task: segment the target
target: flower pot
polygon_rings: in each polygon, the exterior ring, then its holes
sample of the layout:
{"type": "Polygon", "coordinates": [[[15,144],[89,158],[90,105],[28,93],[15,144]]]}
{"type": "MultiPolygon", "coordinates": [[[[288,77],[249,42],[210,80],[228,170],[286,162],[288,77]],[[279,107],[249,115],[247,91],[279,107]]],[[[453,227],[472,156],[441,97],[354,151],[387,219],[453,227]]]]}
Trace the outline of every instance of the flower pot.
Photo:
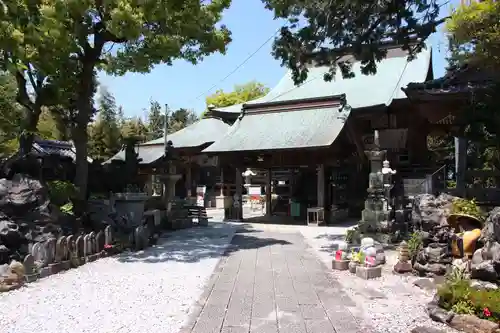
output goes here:
{"type": "Polygon", "coordinates": [[[356,269],[359,265],[359,263],[352,261],[350,261],[348,265],[349,272],[353,274],[356,274],[356,269]]]}

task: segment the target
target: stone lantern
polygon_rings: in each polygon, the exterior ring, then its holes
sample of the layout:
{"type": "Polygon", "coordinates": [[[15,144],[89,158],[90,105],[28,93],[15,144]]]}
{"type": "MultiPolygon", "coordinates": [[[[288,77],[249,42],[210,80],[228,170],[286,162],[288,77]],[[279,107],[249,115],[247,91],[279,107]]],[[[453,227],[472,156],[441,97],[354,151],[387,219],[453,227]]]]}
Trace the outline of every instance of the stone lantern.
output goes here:
{"type": "Polygon", "coordinates": [[[247,168],[245,172],[242,173],[242,175],[244,178],[245,182],[244,186],[248,188],[251,184],[251,177],[257,175],[251,169],[247,168]]]}

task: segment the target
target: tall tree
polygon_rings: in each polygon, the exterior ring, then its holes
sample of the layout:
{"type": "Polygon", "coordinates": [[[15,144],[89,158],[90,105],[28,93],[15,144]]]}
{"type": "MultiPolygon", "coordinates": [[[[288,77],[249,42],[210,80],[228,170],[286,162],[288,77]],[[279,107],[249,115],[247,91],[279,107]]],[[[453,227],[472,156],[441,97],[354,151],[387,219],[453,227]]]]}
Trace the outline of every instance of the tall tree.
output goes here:
{"type": "Polygon", "coordinates": [[[445,19],[439,19],[440,0],[390,0],[386,1],[358,0],[347,1],[339,0],[318,0],[314,1],[298,0],[262,0],[268,9],[272,10],[277,18],[288,19],[288,24],[281,29],[280,37],[276,38],[273,47],[273,55],[292,71],[294,82],[300,83],[305,81],[308,73],[307,64],[314,61],[322,65],[330,66],[330,72],[325,76],[325,80],[331,80],[336,71],[338,64],[344,76],[349,77],[353,74],[351,69],[352,63],[347,61],[340,61],[345,54],[353,55],[361,61],[362,74],[371,74],[376,72],[376,62],[384,58],[388,52],[380,46],[386,41],[394,42],[402,45],[413,56],[425,47],[425,41],[445,19]]]}
{"type": "Polygon", "coordinates": [[[231,0],[213,0],[209,1],[187,0],[180,2],[176,0],[155,0],[143,2],[132,0],[89,1],[72,0],[45,0],[44,4],[47,8],[43,12],[44,32],[56,31],[59,38],[58,43],[50,46],[63,51],[64,58],[76,59],[78,69],[75,106],[77,110],[75,131],[72,136],[77,150],[77,177],[76,182],[81,200],[86,192],[88,172],[87,158],[87,127],[93,112],[92,98],[95,91],[96,69],[101,68],[112,74],[122,75],[130,71],[139,72],[149,72],[155,65],[163,63],[170,65],[174,59],[185,59],[194,63],[215,52],[225,52],[226,45],[230,40],[230,35],[225,26],[219,24],[223,10],[229,7],[231,0]],[[119,45],[118,49],[112,49],[111,45],[119,45]]]}
{"type": "Polygon", "coordinates": [[[464,2],[453,11],[451,17],[446,23],[446,27],[449,33],[450,47],[452,54],[451,60],[454,64],[466,62],[472,63],[476,66],[485,67],[493,67],[497,71],[500,67],[500,27],[498,23],[500,20],[500,3],[493,0],[464,2]]]}
{"type": "Polygon", "coordinates": [[[17,82],[17,93],[16,100],[24,108],[19,136],[21,153],[26,153],[30,151],[40,115],[45,107],[56,105],[60,94],[57,81],[65,76],[65,81],[72,80],[72,75],[68,68],[69,57],[63,58],[58,57],[58,48],[54,47],[60,34],[53,31],[51,23],[44,20],[44,10],[48,7],[44,7],[25,0],[3,2],[0,11],[0,64],[1,68],[11,73],[17,82]]]}
{"type": "Polygon", "coordinates": [[[118,111],[114,97],[105,86],[100,86],[100,95],[97,101],[98,105],[98,113],[96,121],[92,124],[90,133],[91,133],[90,138],[93,156],[100,159],[106,159],[111,157],[119,151],[120,147],[121,135],[118,123],[117,115],[118,111]]]}
{"type": "Polygon", "coordinates": [[[143,142],[147,140],[148,136],[148,129],[140,117],[134,117],[129,119],[124,120],[124,122],[121,128],[121,135],[123,139],[131,138],[135,138],[139,140],[139,142],[143,142]]]}
{"type": "Polygon", "coordinates": [[[219,90],[215,93],[205,98],[207,106],[212,105],[218,107],[222,107],[229,106],[250,101],[263,96],[267,94],[270,89],[266,87],[261,83],[254,81],[252,81],[245,84],[239,85],[235,85],[233,91],[229,92],[224,92],[223,90],[219,90]]]}
{"type": "Polygon", "coordinates": [[[169,124],[168,128],[170,133],[174,133],[192,124],[198,120],[198,116],[193,112],[195,111],[181,108],[171,113],[169,117],[169,124]]]}
{"type": "MultiPolygon", "coordinates": [[[[87,144],[88,138],[87,127],[93,115],[93,98],[96,88],[95,79],[97,69],[102,69],[112,74],[122,75],[130,71],[141,72],[149,72],[155,65],[163,63],[171,65],[174,59],[184,59],[194,63],[215,52],[225,52],[226,45],[230,40],[230,34],[224,25],[219,25],[222,13],[230,4],[230,0],[213,0],[209,1],[191,0],[180,1],[174,0],[156,0],[141,2],[133,0],[86,1],[76,0],[46,0],[34,3],[27,0],[13,0],[6,3],[8,8],[14,8],[9,13],[0,17],[1,31],[0,36],[7,35],[10,42],[20,50],[33,49],[35,54],[44,56],[43,63],[48,70],[51,66],[60,69],[69,64],[75,80],[75,93],[71,98],[71,108],[77,111],[72,120],[74,124],[72,136],[77,152],[76,163],[77,175],[75,182],[78,189],[77,206],[84,207],[88,176],[87,153],[87,144]],[[18,19],[20,8],[36,12],[36,29],[24,15],[18,19]],[[46,54],[39,51],[48,49],[46,54]],[[26,37],[20,41],[19,35],[26,37]],[[120,46],[113,50],[112,45],[120,46]],[[12,29],[13,22],[17,28],[12,29]]],[[[3,43],[2,50],[9,52],[10,45],[3,43]]],[[[83,213],[80,208],[74,206],[78,213],[83,213]]]]}
{"type": "Polygon", "coordinates": [[[22,117],[22,108],[16,103],[17,87],[14,77],[9,72],[0,72],[0,157],[6,157],[12,155],[18,148],[18,135],[20,132],[22,117]]]}
{"type": "Polygon", "coordinates": [[[164,129],[165,123],[165,116],[162,112],[162,108],[159,102],[154,100],[150,100],[150,107],[147,116],[148,140],[152,140],[160,138],[163,136],[164,129]]]}

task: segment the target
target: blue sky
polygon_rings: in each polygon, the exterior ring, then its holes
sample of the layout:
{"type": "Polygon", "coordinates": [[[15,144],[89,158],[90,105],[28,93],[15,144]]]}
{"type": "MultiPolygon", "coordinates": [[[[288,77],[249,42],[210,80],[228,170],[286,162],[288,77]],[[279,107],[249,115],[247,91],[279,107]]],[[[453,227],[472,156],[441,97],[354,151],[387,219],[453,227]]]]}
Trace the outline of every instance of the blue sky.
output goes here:
{"type": "MultiPolygon", "coordinates": [[[[215,54],[207,58],[201,63],[195,66],[183,61],[177,61],[171,66],[159,65],[149,74],[128,74],[121,77],[101,76],[100,81],[115,97],[118,104],[123,106],[126,116],[144,116],[144,109],[148,108],[150,99],[158,100],[162,105],[168,103],[173,110],[182,107],[195,110],[196,113],[201,113],[205,108],[205,97],[213,93],[219,88],[229,92],[235,84],[241,84],[253,80],[260,82],[271,88],[281,79],[286,69],[281,67],[279,61],[274,59],[271,54],[272,41],[269,42],[246,63],[227,79],[220,83],[222,79],[239,65],[277,31],[283,23],[273,19],[273,13],[265,9],[260,0],[234,0],[231,8],[225,12],[223,22],[232,32],[233,41],[228,47],[226,55],[215,54]],[[214,84],[218,84],[212,90],[208,91],[214,84]]],[[[446,50],[446,44],[442,30],[432,36],[431,42],[433,49],[433,61],[434,73],[437,78],[444,74],[446,50]]],[[[442,15],[448,15],[450,5],[444,5],[442,15]]],[[[450,2],[456,4],[459,0],[455,0],[450,2]]]]}

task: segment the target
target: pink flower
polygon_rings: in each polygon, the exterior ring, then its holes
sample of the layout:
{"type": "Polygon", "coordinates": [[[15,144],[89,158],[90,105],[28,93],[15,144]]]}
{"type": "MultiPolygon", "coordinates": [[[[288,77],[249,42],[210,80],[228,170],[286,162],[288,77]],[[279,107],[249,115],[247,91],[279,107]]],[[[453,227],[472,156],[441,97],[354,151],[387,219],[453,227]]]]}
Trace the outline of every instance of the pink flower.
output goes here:
{"type": "Polygon", "coordinates": [[[484,316],[489,317],[491,316],[491,313],[489,309],[488,308],[484,308],[483,311],[484,316]]]}
{"type": "Polygon", "coordinates": [[[104,247],[104,249],[109,249],[113,248],[113,246],[109,244],[105,244],[104,247]]]}

